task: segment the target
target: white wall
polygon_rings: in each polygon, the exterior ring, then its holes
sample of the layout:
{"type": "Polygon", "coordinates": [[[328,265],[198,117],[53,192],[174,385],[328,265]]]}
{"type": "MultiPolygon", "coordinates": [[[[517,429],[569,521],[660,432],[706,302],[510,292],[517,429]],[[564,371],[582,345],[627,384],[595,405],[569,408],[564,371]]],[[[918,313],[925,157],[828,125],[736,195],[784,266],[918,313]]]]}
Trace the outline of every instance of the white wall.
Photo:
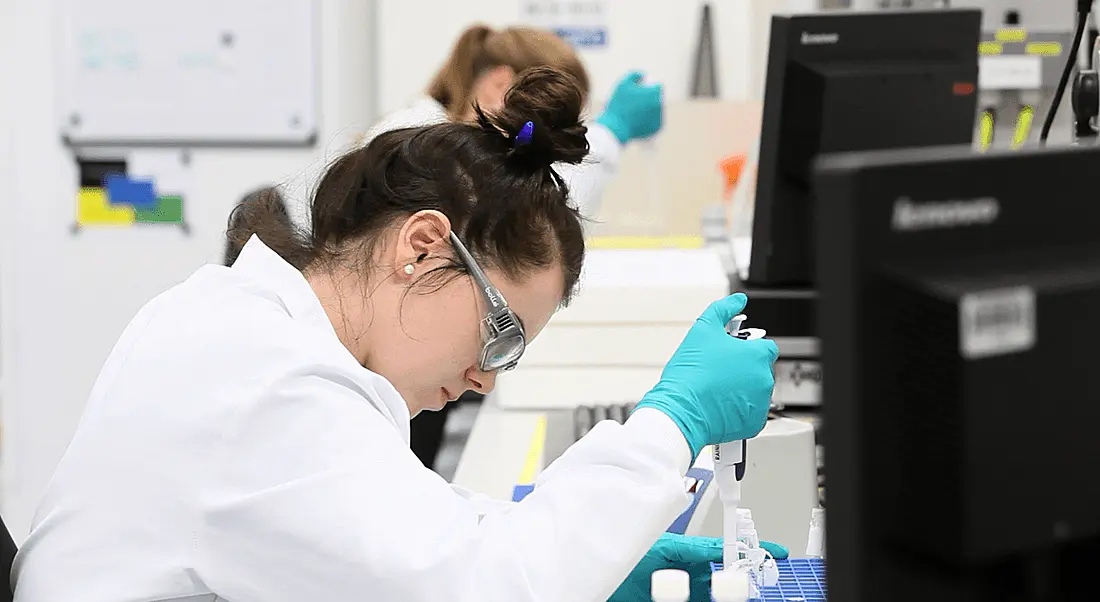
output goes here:
{"type": "Polygon", "coordinates": [[[193,155],[194,190],[184,209],[193,232],[189,238],[176,228],[137,228],[126,230],[86,230],[75,236],[69,232],[74,216],[76,167],[60,141],[54,118],[56,0],[0,0],[0,68],[0,214],[3,245],[0,249],[0,316],[4,442],[2,459],[2,514],[17,541],[25,536],[34,507],[74,429],[86,397],[101,364],[126,323],[145,301],[188,275],[202,263],[221,259],[226,218],[233,204],[249,190],[317,166],[320,155],[337,151],[368,125],[372,114],[369,77],[371,72],[370,2],[366,0],[323,0],[321,12],[321,138],[317,150],[194,150],[193,155]]]}

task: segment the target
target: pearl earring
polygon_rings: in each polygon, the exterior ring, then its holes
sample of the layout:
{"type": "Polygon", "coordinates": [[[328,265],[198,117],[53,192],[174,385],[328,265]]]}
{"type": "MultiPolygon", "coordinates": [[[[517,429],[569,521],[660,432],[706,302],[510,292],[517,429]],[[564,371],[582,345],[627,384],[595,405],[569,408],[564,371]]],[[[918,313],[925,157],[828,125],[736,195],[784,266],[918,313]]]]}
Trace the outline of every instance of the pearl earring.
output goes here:
{"type": "Polygon", "coordinates": [[[408,275],[412,275],[415,269],[413,265],[411,264],[407,264],[404,268],[404,272],[408,275]]]}

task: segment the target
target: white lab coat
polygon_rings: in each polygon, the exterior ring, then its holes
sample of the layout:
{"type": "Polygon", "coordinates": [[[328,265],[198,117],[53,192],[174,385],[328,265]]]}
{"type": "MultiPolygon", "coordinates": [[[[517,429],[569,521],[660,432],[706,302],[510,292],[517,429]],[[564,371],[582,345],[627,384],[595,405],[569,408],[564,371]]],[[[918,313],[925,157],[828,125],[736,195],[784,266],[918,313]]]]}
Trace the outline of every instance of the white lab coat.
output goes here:
{"type": "Polygon", "coordinates": [[[339,340],[304,276],[253,236],[232,268],[208,266],[144,306],[122,335],[95,384],[79,427],[36,513],[31,532],[16,560],[13,577],[17,602],[189,600],[243,602],[418,602],[579,602],[605,600],[689,501],[682,487],[690,452],[677,426],[661,412],[649,409],[637,412],[623,425],[603,422],[543,472],[534,493],[518,504],[492,501],[454,488],[421,464],[409,448],[409,411],[388,380],[360,366],[339,340]]]}
{"type": "MultiPolygon", "coordinates": [[[[623,146],[609,129],[595,122],[589,122],[587,137],[590,149],[588,157],[580,165],[558,164],[553,166],[569,186],[571,203],[588,219],[596,219],[599,215],[602,196],[607,182],[616,175],[623,146]]],[[[449,118],[444,107],[431,97],[423,97],[404,108],[389,114],[369,130],[363,141],[367,143],[380,133],[408,127],[416,127],[446,122],[449,118]]],[[[315,187],[293,180],[282,187],[284,195],[288,200],[288,211],[294,223],[305,230],[309,228],[309,195],[315,187]]],[[[320,176],[312,170],[309,174],[301,174],[299,178],[314,179],[320,176]]]]}

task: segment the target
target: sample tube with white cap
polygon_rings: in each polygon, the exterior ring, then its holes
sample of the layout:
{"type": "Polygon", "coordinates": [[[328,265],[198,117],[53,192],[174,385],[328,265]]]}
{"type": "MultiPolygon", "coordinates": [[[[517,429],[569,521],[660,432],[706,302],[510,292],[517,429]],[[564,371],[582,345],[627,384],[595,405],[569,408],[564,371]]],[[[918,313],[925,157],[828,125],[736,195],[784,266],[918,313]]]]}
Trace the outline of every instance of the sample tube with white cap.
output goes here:
{"type": "Polygon", "coordinates": [[[653,572],[651,576],[651,595],[653,602],[690,602],[690,575],[685,571],[677,569],[661,569],[653,572]]]}
{"type": "Polygon", "coordinates": [[[711,587],[711,595],[714,602],[748,602],[750,595],[750,578],[747,571],[731,568],[715,572],[712,576],[711,587]]]}

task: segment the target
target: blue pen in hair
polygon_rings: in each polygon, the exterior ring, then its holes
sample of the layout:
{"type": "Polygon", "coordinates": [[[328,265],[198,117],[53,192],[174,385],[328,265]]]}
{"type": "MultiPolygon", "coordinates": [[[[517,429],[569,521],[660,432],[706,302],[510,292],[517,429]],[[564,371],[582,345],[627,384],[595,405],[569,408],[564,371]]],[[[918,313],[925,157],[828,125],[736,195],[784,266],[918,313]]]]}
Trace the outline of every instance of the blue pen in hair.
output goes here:
{"type": "Polygon", "coordinates": [[[514,146],[517,147],[526,145],[530,143],[532,138],[534,126],[533,121],[527,121],[524,125],[519,133],[514,137],[514,146]]]}

